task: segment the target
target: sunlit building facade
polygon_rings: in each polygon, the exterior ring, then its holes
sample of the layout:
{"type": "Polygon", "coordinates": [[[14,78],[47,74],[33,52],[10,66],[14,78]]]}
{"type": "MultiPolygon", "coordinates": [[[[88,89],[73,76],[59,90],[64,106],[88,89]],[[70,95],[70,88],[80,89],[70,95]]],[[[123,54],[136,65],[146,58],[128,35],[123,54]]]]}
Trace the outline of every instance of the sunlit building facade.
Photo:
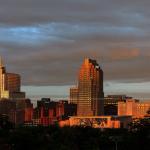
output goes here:
{"type": "Polygon", "coordinates": [[[144,102],[134,99],[128,99],[128,100],[120,102],[118,102],[118,114],[119,116],[124,115],[129,115],[134,117],[135,118],[143,118],[146,114],[147,116],[147,112],[150,108],[150,101],[142,101],[144,102]]]}
{"type": "Polygon", "coordinates": [[[61,127],[66,126],[79,126],[86,127],[99,128],[103,129],[110,128],[127,128],[129,127],[129,123],[133,122],[132,121],[132,117],[130,116],[73,116],[69,118],[70,119],[60,121],[59,124],[61,127]]]}
{"type": "Polygon", "coordinates": [[[88,58],[86,58],[83,63],[81,67],[79,72],[78,87],[78,96],[77,111],[77,115],[80,116],[87,116],[91,115],[92,116],[103,115],[104,111],[104,104],[103,81],[103,72],[102,70],[96,61],[88,58]]]}
{"type": "Polygon", "coordinates": [[[6,77],[6,73],[5,75],[6,72],[5,67],[3,65],[1,57],[0,58],[0,98],[4,97],[1,95],[6,94],[7,96],[7,92],[6,89],[7,91],[6,77]]]}
{"type": "Polygon", "coordinates": [[[76,104],[69,104],[68,101],[63,100],[57,101],[59,102],[53,101],[52,101],[48,98],[43,98],[39,101],[37,101],[37,106],[34,110],[33,117],[33,124],[36,125],[41,125],[46,126],[54,124],[59,121],[69,117],[70,116],[76,116],[77,112],[77,108],[76,104]]]}
{"type": "Polygon", "coordinates": [[[20,75],[12,73],[7,73],[5,68],[2,62],[1,57],[0,60],[0,99],[4,98],[6,99],[10,99],[10,98],[14,99],[17,98],[15,99],[25,98],[25,92],[21,92],[20,90],[21,84],[21,79],[20,75]]]}
{"type": "Polygon", "coordinates": [[[132,98],[125,95],[108,95],[108,96],[104,98],[104,114],[107,115],[118,115],[118,102],[123,101],[125,101],[127,99],[132,98]]]}
{"type": "Polygon", "coordinates": [[[78,87],[71,87],[70,90],[70,103],[75,104],[79,103],[78,102],[78,87]]]}

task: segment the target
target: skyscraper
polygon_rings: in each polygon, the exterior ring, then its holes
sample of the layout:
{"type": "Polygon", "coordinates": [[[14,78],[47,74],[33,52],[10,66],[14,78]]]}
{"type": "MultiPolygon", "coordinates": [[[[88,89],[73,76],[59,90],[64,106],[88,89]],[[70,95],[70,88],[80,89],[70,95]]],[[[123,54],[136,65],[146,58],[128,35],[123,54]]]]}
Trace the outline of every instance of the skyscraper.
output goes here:
{"type": "Polygon", "coordinates": [[[94,116],[99,115],[103,115],[104,111],[104,103],[103,80],[103,72],[102,70],[96,61],[88,58],[86,58],[83,63],[81,67],[79,72],[78,87],[78,96],[77,111],[77,115],[84,116],[90,115],[94,116]]]}
{"type": "Polygon", "coordinates": [[[7,73],[5,68],[2,62],[1,56],[0,58],[0,99],[4,98],[8,99],[9,98],[15,98],[13,99],[18,98],[16,99],[20,98],[19,99],[21,98],[25,98],[25,93],[20,91],[21,84],[19,83],[21,83],[21,79],[20,75],[12,73],[7,73]]]}
{"type": "Polygon", "coordinates": [[[7,85],[7,89],[11,92],[20,92],[21,82],[21,78],[19,74],[10,73],[6,73],[6,77],[7,81],[6,79],[7,85]]]}
{"type": "Polygon", "coordinates": [[[5,67],[3,65],[2,59],[0,56],[0,98],[2,98],[2,95],[6,92],[7,93],[6,89],[7,91],[6,77],[6,73],[5,75],[6,72],[5,67]]]}
{"type": "Polygon", "coordinates": [[[79,103],[78,102],[78,87],[71,87],[70,90],[70,103],[75,104],[79,103]]]}

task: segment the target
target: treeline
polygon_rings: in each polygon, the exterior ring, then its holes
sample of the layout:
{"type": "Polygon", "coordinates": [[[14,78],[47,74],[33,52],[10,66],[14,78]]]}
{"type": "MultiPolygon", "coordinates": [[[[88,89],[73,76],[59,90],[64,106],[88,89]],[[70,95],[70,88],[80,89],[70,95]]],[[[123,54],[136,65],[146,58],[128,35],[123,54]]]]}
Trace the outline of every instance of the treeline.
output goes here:
{"type": "Polygon", "coordinates": [[[56,125],[55,126],[43,127],[37,126],[39,127],[25,127],[11,128],[10,124],[7,122],[4,126],[4,123],[2,127],[0,124],[0,150],[117,150],[115,149],[122,150],[149,150],[150,148],[150,119],[145,119],[135,122],[130,125],[130,130],[122,129],[103,129],[105,130],[90,128],[92,127],[65,127],[61,128],[56,125]],[[7,123],[8,123],[7,128],[4,128],[7,123]]]}

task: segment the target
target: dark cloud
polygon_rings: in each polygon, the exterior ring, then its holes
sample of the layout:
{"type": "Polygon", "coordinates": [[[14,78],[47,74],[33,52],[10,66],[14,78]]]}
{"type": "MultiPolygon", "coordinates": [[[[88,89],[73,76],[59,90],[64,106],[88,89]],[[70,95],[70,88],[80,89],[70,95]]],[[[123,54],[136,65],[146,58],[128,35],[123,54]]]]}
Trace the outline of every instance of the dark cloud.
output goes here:
{"type": "Polygon", "coordinates": [[[150,1],[144,0],[138,0],[130,0],[123,1],[117,0],[75,0],[77,1],[69,0],[5,0],[0,0],[0,54],[4,57],[7,71],[21,73],[23,85],[67,85],[76,83],[79,68],[84,58],[89,57],[97,59],[104,71],[105,75],[105,81],[125,82],[142,82],[150,80],[149,61],[150,54],[149,49],[150,31],[149,27],[150,23],[149,19],[150,15],[149,9],[150,1]]]}
{"type": "Polygon", "coordinates": [[[0,15],[1,21],[2,23],[19,24],[29,24],[45,22],[83,22],[81,23],[88,22],[100,22],[103,24],[118,24],[123,23],[123,25],[125,25],[129,22],[136,24],[137,21],[142,22],[145,18],[149,17],[149,10],[148,12],[150,2],[146,0],[141,1],[139,0],[125,0],[127,1],[113,0],[78,0],[75,1],[73,0],[22,0],[0,0],[0,15]]]}

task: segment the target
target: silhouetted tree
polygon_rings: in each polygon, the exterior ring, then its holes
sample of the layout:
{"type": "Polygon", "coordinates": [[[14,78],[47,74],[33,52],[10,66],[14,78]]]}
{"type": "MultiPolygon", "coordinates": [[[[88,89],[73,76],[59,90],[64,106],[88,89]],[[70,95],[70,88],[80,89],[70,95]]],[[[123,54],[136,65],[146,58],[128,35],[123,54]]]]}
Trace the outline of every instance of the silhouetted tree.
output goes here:
{"type": "Polygon", "coordinates": [[[0,128],[5,129],[11,129],[13,127],[13,123],[10,122],[8,116],[6,115],[0,115],[0,128]]]}

